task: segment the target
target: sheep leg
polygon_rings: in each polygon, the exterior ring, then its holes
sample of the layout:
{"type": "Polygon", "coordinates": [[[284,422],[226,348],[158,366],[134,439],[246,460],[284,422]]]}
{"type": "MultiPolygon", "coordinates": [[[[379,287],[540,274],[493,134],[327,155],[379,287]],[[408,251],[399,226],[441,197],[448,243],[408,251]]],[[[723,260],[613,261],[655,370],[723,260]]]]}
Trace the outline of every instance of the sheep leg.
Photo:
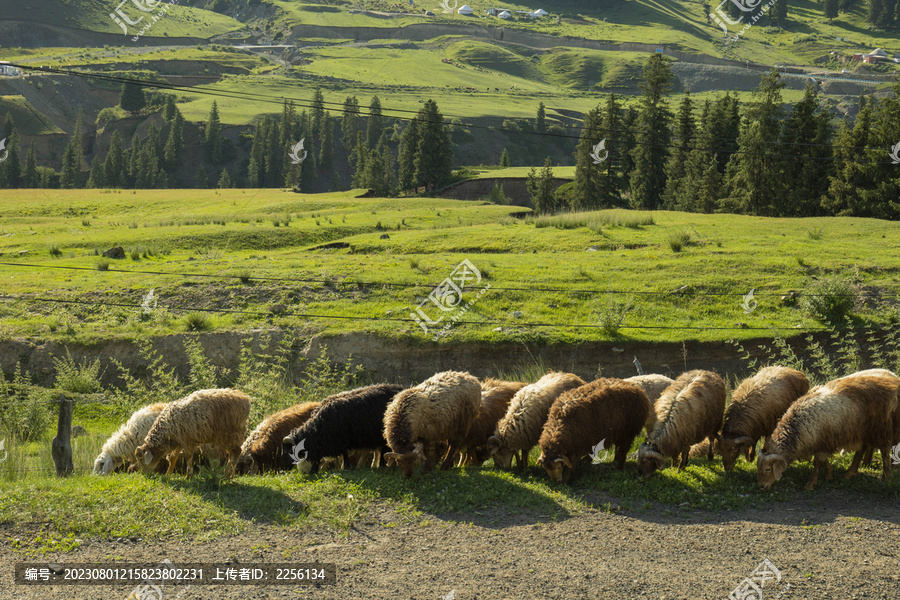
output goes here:
{"type": "Polygon", "coordinates": [[[225,468],[225,472],[228,478],[232,478],[236,472],[236,468],[237,460],[240,454],[240,446],[236,447],[232,447],[228,453],[228,457],[225,468]]]}
{"type": "Polygon", "coordinates": [[[688,463],[689,457],[689,448],[684,450],[680,453],[681,455],[680,462],[677,471],[683,471],[686,467],[688,463]]]}
{"type": "MultiPolygon", "coordinates": [[[[874,454],[874,447],[867,447],[865,453],[863,460],[863,464],[868,467],[871,466],[873,460],[874,454]]],[[[884,455],[881,456],[884,458],[884,455]]]]}
{"type": "Polygon", "coordinates": [[[707,457],[709,462],[712,462],[714,458],[713,448],[715,440],[715,434],[711,434],[713,435],[708,436],[708,450],[707,457]]]}
{"type": "Polygon", "coordinates": [[[454,460],[454,456],[456,453],[456,446],[452,443],[450,443],[448,448],[447,453],[442,462],[440,469],[442,470],[446,470],[452,467],[454,460]]]}
{"type": "Polygon", "coordinates": [[[350,470],[353,469],[353,464],[350,460],[348,451],[345,449],[342,453],[342,461],[343,459],[342,469],[346,469],[350,470]]]}
{"type": "Polygon", "coordinates": [[[853,459],[849,468],[845,475],[845,479],[849,479],[856,475],[857,475],[859,465],[867,449],[864,447],[855,453],[853,459]]]}
{"type": "Polygon", "coordinates": [[[623,445],[620,446],[616,445],[615,461],[617,470],[624,470],[624,468],[627,456],[627,452],[628,448],[623,445]]]}
{"type": "Polygon", "coordinates": [[[813,462],[813,473],[811,478],[805,486],[806,490],[810,491],[814,489],[817,482],[818,472],[821,466],[823,461],[817,458],[815,458],[813,462]]]}
{"type": "Polygon", "coordinates": [[[884,447],[879,449],[881,455],[883,467],[883,472],[882,479],[886,481],[890,480],[892,475],[892,464],[891,447],[884,447]]]}
{"type": "Polygon", "coordinates": [[[831,482],[832,478],[832,466],[830,460],[831,459],[825,459],[824,464],[826,468],[826,480],[831,482]]]}
{"type": "Polygon", "coordinates": [[[524,471],[527,466],[527,458],[530,453],[531,447],[526,449],[521,449],[517,457],[517,465],[519,469],[524,471]]]}
{"type": "Polygon", "coordinates": [[[180,449],[177,449],[169,454],[167,458],[169,462],[167,470],[165,475],[171,475],[175,470],[177,462],[179,457],[180,449]]]}
{"type": "Polygon", "coordinates": [[[184,448],[182,448],[182,452],[185,457],[186,461],[186,474],[187,478],[191,478],[193,475],[193,453],[196,448],[194,445],[184,448]]]}

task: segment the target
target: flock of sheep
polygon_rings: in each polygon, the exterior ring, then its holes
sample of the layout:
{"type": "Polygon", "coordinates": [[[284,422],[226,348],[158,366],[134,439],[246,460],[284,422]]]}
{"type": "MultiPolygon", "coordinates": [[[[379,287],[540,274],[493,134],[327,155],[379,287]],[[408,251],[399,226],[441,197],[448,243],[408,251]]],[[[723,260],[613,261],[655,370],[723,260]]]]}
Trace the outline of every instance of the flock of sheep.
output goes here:
{"type": "Polygon", "coordinates": [[[643,428],[648,433],[637,454],[637,471],[646,478],[671,460],[683,470],[693,456],[721,454],[725,471],[731,470],[739,457],[757,461],[758,483],[767,490],[793,462],[814,458],[814,473],[805,488],[813,489],[822,465],[831,479],[830,457],[841,450],[857,452],[845,477],[855,476],[861,460],[871,461],[874,449],[881,452],[884,479],[891,478],[891,447],[900,445],[900,378],[884,368],[863,371],[815,387],[797,370],[773,365],[740,383],[726,411],[726,385],[717,373],[701,370],[686,372],[673,381],[663,375],[643,375],[627,379],[601,378],[589,383],[570,373],[551,372],[532,384],[476,378],[466,372],[444,371],[409,389],[393,384],[378,384],[339,393],[318,402],[300,404],[271,415],[247,436],[251,397],[235,389],[200,390],[170,404],[154,404],[138,410],[104,445],[94,464],[94,473],[105,474],[120,468],[173,471],[184,461],[186,474],[191,477],[195,455],[227,459],[226,473],[252,474],[297,467],[304,472],[317,472],[324,463],[398,466],[408,478],[419,463],[426,472],[440,461],[442,470],[457,464],[479,466],[491,457],[498,468],[509,469],[515,456],[519,468],[526,467],[530,450],[539,444],[541,453],[537,461],[554,481],[568,482],[579,463],[602,448],[615,446],[615,467],[622,470],[632,444],[643,428]],[[757,458],[756,447],[761,437],[765,440],[757,458]]]}

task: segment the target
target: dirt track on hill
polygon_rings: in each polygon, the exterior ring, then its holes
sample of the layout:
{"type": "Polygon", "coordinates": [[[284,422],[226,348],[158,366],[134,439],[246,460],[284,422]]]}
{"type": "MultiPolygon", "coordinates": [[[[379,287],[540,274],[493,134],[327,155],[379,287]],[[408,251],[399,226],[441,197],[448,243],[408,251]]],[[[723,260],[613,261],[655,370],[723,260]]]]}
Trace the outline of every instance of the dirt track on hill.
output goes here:
{"type": "MultiPolygon", "coordinates": [[[[121,562],[225,563],[237,567],[263,563],[306,562],[337,563],[337,584],[320,587],[211,585],[180,588],[182,600],[313,598],[320,599],[437,599],[556,598],[562,599],[635,598],[652,600],[725,598],[767,558],[780,571],[781,581],[768,580],[762,598],[850,600],[859,598],[893,600],[900,596],[900,501],[874,501],[840,491],[824,490],[806,494],[794,503],[775,503],[762,510],[708,512],[679,507],[657,506],[635,512],[588,511],[551,520],[546,514],[510,513],[503,508],[460,515],[424,515],[412,521],[383,504],[376,504],[347,532],[316,530],[295,531],[267,525],[250,525],[244,533],[207,542],[86,540],[76,552],[39,558],[59,563],[96,562],[110,564],[117,556],[121,562]]],[[[133,587],[75,586],[32,587],[11,584],[12,563],[35,560],[12,549],[12,538],[34,539],[38,528],[0,525],[0,600],[28,598],[94,600],[124,599],[133,587]]],[[[163,588],[162,600],[174,599],[176,590],[163,588]]],[[[597,495],[596,504],[615,500],[597,495]]]]}

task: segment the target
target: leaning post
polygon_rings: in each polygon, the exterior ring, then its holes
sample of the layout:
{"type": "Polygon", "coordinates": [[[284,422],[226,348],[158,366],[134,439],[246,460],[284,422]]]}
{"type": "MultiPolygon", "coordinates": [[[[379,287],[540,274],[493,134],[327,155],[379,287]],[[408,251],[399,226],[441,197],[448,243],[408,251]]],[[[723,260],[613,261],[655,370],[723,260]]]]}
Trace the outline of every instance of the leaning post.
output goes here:
{"type": "Polygon", "coordinates": [[[52,439],[51,450],[53,459],[56,466],[57,476],[62,477],[71,474],[74,470],[72,459],[71,436],[71,427],[74,404],[74,400],[70,398],[60,395],[58,400],[59,406],[59,413],[57,435],[52,439]]]}

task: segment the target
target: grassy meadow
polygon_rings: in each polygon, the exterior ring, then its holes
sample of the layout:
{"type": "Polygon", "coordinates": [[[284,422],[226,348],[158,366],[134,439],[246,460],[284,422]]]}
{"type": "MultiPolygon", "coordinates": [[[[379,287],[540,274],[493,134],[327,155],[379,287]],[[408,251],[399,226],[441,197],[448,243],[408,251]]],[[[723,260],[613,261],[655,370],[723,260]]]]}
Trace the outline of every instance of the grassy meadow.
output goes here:
{"type": "Polygon", "coordinates": [[[0,192],[0,271],[6,294],[17,298],[1,304],[3,337],[40,336],[82,343],[105,338],[137,339],[189,330],[243,330],[261,325],[300,326],[327,332],[364,331],[413,342],[428,341],[409,313],[466,258],[479,269],[486,292],[448,333],[447,339],[496,342],[525,339],[570,343],[589,340],[704,341],[757,337],[822,329],[823,323],[810,312],[780,297],[792,291],[801,295],[821,280],[845,282],[857,297],[850,311],[854,326],[878,326],[896,320],[895,298],[898,291],[900,228],[895,222],[849,218],[773,219],[732,215],[705,215],[660,211],[644,214],[621,210],[535,218],[513,218],[521,207],[431,198],[359,198],[359,191],[304,196],[283,190],[53,190],[0,192]],[[147,318],[138,306],[152,288],[162,308],[147,318]],[[753,288],[758,307],[749,314],[742,309],[743,296],[753,288]],[[125,259],[112,260],[99,255],[116,245],[125,249],[125,259]],[[192,322],[191,311],[207,311],[203,323],[192,322]],[[74,301],[62,305],[44,299],[74,301]]]}

